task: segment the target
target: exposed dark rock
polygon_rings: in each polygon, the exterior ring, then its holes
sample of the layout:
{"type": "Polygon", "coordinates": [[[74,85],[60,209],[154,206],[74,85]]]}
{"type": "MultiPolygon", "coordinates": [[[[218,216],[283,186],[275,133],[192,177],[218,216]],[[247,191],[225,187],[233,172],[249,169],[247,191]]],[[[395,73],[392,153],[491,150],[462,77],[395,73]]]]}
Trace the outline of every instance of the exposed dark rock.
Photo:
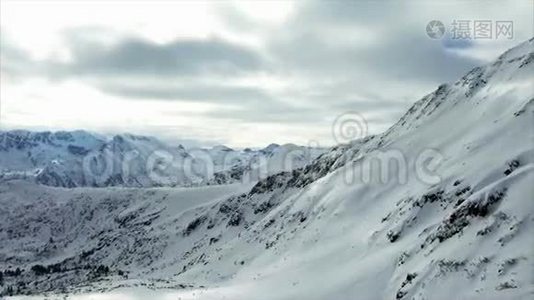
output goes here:
{"type": "Polygon", "coordinates": [[[504,172],[504,173],[507,177],[509,175],[520,166],[520,162],[517,160],[513,160],[509,162],[508,163],[508,167],[504,172]]]}
{"type": "Polygon", "coordinates": [[[486,217],[496,204],[504,198],[505,194],[505,190],[494,192],[488,195],[486,199],[479,199],[465,203],[456,208],[454,212],[437,228],[436,232],[427,238],[426,243],[430,243],[437,238],[441,242],[442,242],[462,231],[462,229],[470,224],[470,220],[476,217],[486,217]]]}
{"type": "Polygon", "coordinates": [[[208,218],[207,216],[203,215],[190,222],[186,228],[183,232],[183,235],[186,236],[190,235],[190,234],[204,223],[208,218]]]}
{"type": "Polygon", "coordinates": [[[238,211],[236,211],[230,218],[227,224],[229,226],[238,226],[240,225],[244,218],[242,213],[238,211]]]}

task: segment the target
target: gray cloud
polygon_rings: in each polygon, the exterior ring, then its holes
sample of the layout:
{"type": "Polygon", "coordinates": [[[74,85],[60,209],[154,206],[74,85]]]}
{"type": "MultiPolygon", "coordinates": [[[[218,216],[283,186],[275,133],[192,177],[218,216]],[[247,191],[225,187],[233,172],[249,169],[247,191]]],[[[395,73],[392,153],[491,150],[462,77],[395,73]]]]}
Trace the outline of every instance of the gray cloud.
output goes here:
{"type": "Polygon", "coordinates": [[[35,61],[23,50],[19,49],[2,35],[0,52],[2,60],[2,71],[19,77],[32,76],[83,81],[104,93],[132,101],[155,100],[183,102],[197,102],[215,104],[213,109],[200,115],[219,121],[227,119],[260,124],[267,122],[293,125],[297,123],[329,126],[328,121],[345,111],[357,111],[370,116],[368,121],[383,128],[386,124],[395,122],[411,104],[443,82],[453,81],[482,62],[464,55],[459,55],[457,50],[467,51],[477,45],[470,41],[453,40],[448,36],[441,40],[433,40],[425,35],[426,22],[434,19],[442,7],[436,5],[430,11],[419,1],[412,3],[393,1],[382,2],[366,1],[299,1],[294,14],[282,25],[264,24],[232,7],[219,10],[220,15],[227,23],[227,29],[238,38],[241,34],[258,37],[263,47],[250,48],[219,38],[203,39],[177,39],[168,43],[160,44],[134,36],[112,35],[108,29],[88,31],[81,28],[69,30],[66,40],[71,59],[68,63],[54,60],[35,61]],[[268,86],[253,86],[240,84],[240,79],[249,79],[260,74],[287,81],[285,89],[270,90],[268,86]]]}
{"type": "Polygon", "coordinates": [[[263,101],[271,101],[272,97],[267,92],[257,88],[250,87],[217,85],[195,84],[179,87],[168,84],[162,87],[158,87],[143,85],[133,85],[109,84],[103,83],[98,87],[103,91],[107,93],[133,99],[147,99],[170,100],[217,103],[236,104],[257,103],[263,101]]]}
{"type": "Polygon", "coordinates": [[[274,100],[270,102],[259,102],[252,104],[247,104],[236,107],[225,107],[207,112],[204,115],[211,118],[233,120],[243,121],[249,123],[283,123],[288,124],[303,123],[305,124],[310,123],[323,122],[325,119],[324,108],[320,109],[309,107],[296,106],[291,105],[289,101],[284,101],[274,100]]]}
{"type": "MultiPolygon", "coordinates": [[[[165,44],[161,44],[133,37],[123,38],[111,44],[84,38],[85,30],[80,28],[78,37],[68,39],[68,45],[72,58],[71,62],[66,63],[51,59],[35,61],[22,49],[18,48],[7,39],[3,37],[0,52],[3,59],[2,70],[16,75],[37,76],[44,76],[52,78],[70,78],[82,76],[95,77],[122,76],[135,77],[178,77],[206,75],[238,76],[261,69],[262,60],[257,53],[245,47],[227,42],[221,39],[199,40],[178,40],[165,44]]],[[[69,30],[69,36],[76,35],[76,30],[69,30]]]]}
{"type": "Polygon", "coordinates": [[[313,77],[324,76],[334,76],[338,78],[351,78],[355,81],[369,79],[386,81],[391,80],[416,81],[436,84],[453,80],[463,73],[480,64],[480,61],[456,55],[447,50],[453,45],[467,47],[471,45],[467,42],[454,42],[448,39],[448,43],[443,44],[426,36],[424,25],[410,19],[409,4],[396,3],[389,7],[371,2],[337,2],[313,2],[305,4],[299,14],[286,26],[291,29],[274,37],[270,49],[278,59],[282,67],[291,66],[291,69],[313,77]],[[351,37],[350,33],[359,31],[369,34],[371,42],[366,42],[365,38],[351,37]],[[340,36],[328,36],[338,32],[340,36]]]}
{"type": "Polygon", "coordinates": [[[38,72],[34,62],[27,52],[13,44],[6,36],[5,32],[2,29],[0,32],[0,60],[1,62],[0,67],[2,71],[13,76],[22,76],[30,74],[34,74],[38,72]]]}
{"type": "MultiPolygon", "coordinates": [[[[295,15],[271,36],[267,37],[266,50],[272,59],[270,66],[274,73],[287,75],[306,80],[304,87],[293,87],[277,99],[285,103],[289,99],[297,99],[308,104],[305,109],[282,105],[280,111],[267,106],[263,107],[232,109],[213,112],[212,116],[256,121],[305,122],[319,122],[346,111],[358,111],[364,113],[378,113],[384,117],[374,117],[370,122],[393,122],[403,114],[415,100],[443,82],[452,81],[482,62],[452,53],[451,49],[472,47],[472,43],[455,41],[448,38],[442,41],[433,40],[426,36],[425,25],[412,20],[414,11],[412,5],[394,2],[387,3],[334,1],[329,2],[311,1],[299,3],[295,15]],[[357,37],[359,33],[370,34],[371,43],[357,37]],[[404,83],[405,89],[399,89],[404,83]],[[356,37],[350,35],[355,32],[356,37]]],[[[231,27],[249,32],[262,26],[229,7],[223,13],[231,27]]]]}
{"type": "Polygon", "coordinates": [[[74,74],[103,75],[116,75],[124,74],[144,76],[173,76],[194,75],[210,73],[223,74],[236,74],[258,70],[261,64],[261,60],[256,53],[246,48],[217,39],[207,40],[179,40],[165,44],[159,44],[136,38],[129,38],[110,46],[87,42],[83,45],[74,47],[73,52],[75,63],[69,68],[74,74]]]}
{"type": "Polygon", "coordinates": [[[467,49],[471,47],[473,47],[473,42],[472,40],[464,39],[453,39],[449,36],[451,35],[446,35],[442,40],[442,45],[447,49],[467,49]]]}

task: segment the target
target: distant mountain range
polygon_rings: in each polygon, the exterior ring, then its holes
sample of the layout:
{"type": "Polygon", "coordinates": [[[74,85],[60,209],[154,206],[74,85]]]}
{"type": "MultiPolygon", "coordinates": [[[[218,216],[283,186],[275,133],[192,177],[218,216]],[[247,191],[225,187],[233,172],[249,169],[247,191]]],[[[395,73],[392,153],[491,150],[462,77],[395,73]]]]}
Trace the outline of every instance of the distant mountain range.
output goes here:
{"type": "Polygon", "coordinates": [[[282,145],[272,144],[262,149],[253,149],[236,150],[221,145],[210,148],[197,148],[187,149],[180,145],[175,146],[166,144],[153,137],[125,134],[117,135],[107,138],[84,131],[33,132],[21,130],[0,132],[0,179],[5,180],[26,178],[46,185],[62,187],[79,187],[83,186],[102,187],[113,186],[136,187],[169,186],[184,186],[222,184],[244,180],[253,181],[281,171],[287,171],[304,166],[325,151],[291,144],[282,145]]]}

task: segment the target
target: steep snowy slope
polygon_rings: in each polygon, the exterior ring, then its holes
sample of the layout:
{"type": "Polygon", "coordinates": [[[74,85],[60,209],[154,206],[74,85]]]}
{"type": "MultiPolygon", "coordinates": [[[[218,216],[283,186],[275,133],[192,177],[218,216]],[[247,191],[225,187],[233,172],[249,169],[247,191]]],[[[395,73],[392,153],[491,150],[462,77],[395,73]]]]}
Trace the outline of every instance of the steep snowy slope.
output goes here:
{"type": "MultiPolygon", "coordinates": [[[[301,169],[275,174],[261,181],[249,190],[243,189],[229,197],[222,197],[198,205],[170,209],[180,198],[179,194],[163,197],[152,190],[67,190],[34,186],[26,182],[9,181],[0,192],[0,269],[11,270],[4,278],[4,293],[39,293],[45,291],[91,291],[117,288],[127,294],[128,288],[145,285],[151,288],[170,288],[174,290],[154,293],[162,298],[205,299],[531,299],[534,292],[533,259],[534,238],[529,231],[534,222],[533,184],[534,178],[534,92],[532,84],[534,65],[534,43],[533,39],[503,54],[492,64],[475,69],[455,83],[444,85],[419,101],[387,132],[332,149],[301,169]]],[[[182,198],[195,199],[194,193],[182,198]]]]}

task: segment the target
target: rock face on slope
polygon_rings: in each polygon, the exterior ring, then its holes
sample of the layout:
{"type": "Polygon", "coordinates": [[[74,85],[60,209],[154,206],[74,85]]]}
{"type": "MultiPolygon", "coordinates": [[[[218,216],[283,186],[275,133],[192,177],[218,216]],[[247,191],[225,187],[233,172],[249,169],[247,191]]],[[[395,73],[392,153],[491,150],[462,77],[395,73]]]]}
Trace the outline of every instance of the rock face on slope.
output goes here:
{"type": "Polygon", "coordinates": [[[491,64],[474,69],[455,83],[443,85],[416,103],[397,123],[384,133],[335,147],[304,167],[270,175],[249,189],[183,209],[176,206],[185,199],[200,199],[201,190],[187,194],[162,195],[160,190],[135,191],[98,189],[60,190],[14,181],[0,190],[0,241],[0,268],[9,271],[4,278],[4,293],[36,293],[77,288],[89,290],[135,284],[132,280],[150,281],[153,287],[196,289],[195,297],[210,299],[351,299],[446,299],[450,298],[475,299],[529,298],[534,278],[532,273],[534,237],[527,231],[534,223],[533,191],[534,169],[534,97],[532,87],[534,38],[506,52],[491,64]]]}

